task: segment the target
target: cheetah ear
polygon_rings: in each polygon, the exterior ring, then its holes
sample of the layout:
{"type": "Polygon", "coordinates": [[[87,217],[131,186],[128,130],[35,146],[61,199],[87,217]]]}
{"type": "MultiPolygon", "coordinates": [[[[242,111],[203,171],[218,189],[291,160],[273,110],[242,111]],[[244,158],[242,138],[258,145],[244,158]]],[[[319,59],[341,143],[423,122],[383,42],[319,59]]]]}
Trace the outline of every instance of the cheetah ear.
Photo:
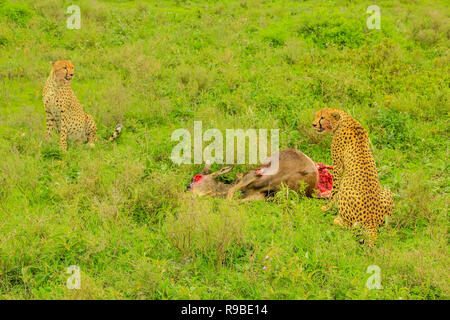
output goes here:
{"type": "Polygon", "coordinates": [[[336,112],[331,114],[334,119],[338,121],[339,119],[340,121],[340,114],[336,112]]]}

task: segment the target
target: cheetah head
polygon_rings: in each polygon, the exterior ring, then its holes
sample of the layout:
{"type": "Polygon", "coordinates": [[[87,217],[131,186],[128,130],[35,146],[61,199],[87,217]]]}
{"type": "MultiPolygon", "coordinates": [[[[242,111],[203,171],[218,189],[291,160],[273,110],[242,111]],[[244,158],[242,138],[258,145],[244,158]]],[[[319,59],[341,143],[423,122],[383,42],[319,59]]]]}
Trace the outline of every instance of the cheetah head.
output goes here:
{"type": "Polygon", "coordinates": [[[338,109],[329,108],[325,108],[320,110],[316,112],[314,120],[312,124],[313,128],[318,132],[321,133],[325,131],[329,131],[333,133],[336,129],[342,116],[343,111],[338,109]]]}
{"type": "Polygon", "coordinates": [[[51,62],[52,68],[52,72],[55,76],[57,80],[64,81],[71,81],[74,75],[74,67],[73,65],[70,61],[66,60],[58,60],[60,61],[51,62]]]}

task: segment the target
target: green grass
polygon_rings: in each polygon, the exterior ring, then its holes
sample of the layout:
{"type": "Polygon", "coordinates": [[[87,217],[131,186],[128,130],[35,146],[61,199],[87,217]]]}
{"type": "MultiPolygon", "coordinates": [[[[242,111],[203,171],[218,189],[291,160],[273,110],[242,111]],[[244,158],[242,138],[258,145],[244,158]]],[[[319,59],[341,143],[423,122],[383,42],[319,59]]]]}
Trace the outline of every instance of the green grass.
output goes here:
{"type": "MultiPolygon", "coordinates": [[[[408,299],[449,299],[448,201],[449,68],[450,11],[447,1],[376,1],[381,10],[381,30],[366,30],[367,1],[146,1],[77,1],[82,13],[81,30],[66,29],[66,9],[73,2],[52,0],[15,2],[0,0],[0,299],[408,299]],[[336,212],[322,213],[323,201],[282,192],[273,201],[240,204],[219,199],[192,199],[183,191],[193,175],[201,170],[201,165],[176,165],[169,159],[173,145],[170,134],[177,128],[193,129],[193,120],[202,120],[204,128],[280,128],[280,146],[298,148],[316,161],[331,164],[330,136],[314,134],[311,124],[315,110],[324,107],[337,107],[349,111],[368,130],[382,185],[395,193],[394,217],[380,231],[379,241],[373,250],[359,244],[353,232],[332,225],[336,212]],[[97,122],[100,139],[107,139],[117,122],[123,122],[124,130],[117,143],[100,143],[94,148],[69,144],[68,152],[60,152],[57,137],[44,143],[45,117],[41,92],[52,60],[69,59],[75,64],[74,90],[85,109],[97,122]],[[380,266],[383,290],[370,290],[366,287],[368,265],[380,266]],[[81,290],[66,289],[67,267],[77,264],[81,270],[81,290]]],[[[228,179],[253,166],[239,166],[227,175],[228,179]]]]}

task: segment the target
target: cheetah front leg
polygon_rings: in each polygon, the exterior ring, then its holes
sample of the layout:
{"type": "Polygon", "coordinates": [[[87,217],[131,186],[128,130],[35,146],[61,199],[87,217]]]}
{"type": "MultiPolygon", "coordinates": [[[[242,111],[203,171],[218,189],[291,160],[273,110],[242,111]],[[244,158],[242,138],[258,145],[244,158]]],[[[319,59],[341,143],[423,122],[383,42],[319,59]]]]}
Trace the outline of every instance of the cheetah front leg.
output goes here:
{"type": "Polygon", "coordinates": [[[377,241],[378,235],[378,230],[376,226],[369,226],[368,231],[369,229],[369,239],[368,243],[371,248],[374,246],[376,239],[377,241]]]}
{"type": "Polygon", "coordinates": [[[53,130],[57,130],[56,120],[54,116],[51,112],[46,110],[46,134],[45,139],[50,141],[52,129],[53,130]]]}
{"type": "Polygon", "coordinates": [[[333,222],[336,225],[343,228],[347,227],[346,223],[344,221],[341,216],[339,216],[335,218],[333,222]]]}
{"type": "Polygon", "coordinates": [[[61,120],[60,139],[60,144],[61,148],[63,151],[67,151],[67,121],[64,115],[63,115],[61,120]]]}
{"type": "Polygon", "coordinates": [[[97,127],[95,122],[92,116],[88,114],[86,114],[85,123],[85,134],[86,132],[87,144],[88,142],[89,146],[94,147],[94,143],[97,141],[96,137],[97,131],[97,127]]]}

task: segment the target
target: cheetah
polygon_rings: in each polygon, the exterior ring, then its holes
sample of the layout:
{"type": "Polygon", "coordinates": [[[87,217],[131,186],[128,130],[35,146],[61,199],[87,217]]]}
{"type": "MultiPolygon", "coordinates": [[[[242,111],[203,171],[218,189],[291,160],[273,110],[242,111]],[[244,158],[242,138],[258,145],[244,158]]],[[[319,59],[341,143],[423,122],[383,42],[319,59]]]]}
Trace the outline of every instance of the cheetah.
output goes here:
{"type": "Polygon", "coordinates": [[[367,132],[358,121],[342,110],[330,108],[318,110],[312,124],[315,130],[320,133],[328,130],[333,136],[331,147],[332,160],[334,168],[333,175],[333,188],[328,205],[322,209],[327,210],[333,202],[337,202],[339,216],[334,220],[335,224],[344,227],[351,227],[358,223],[370,232],[369,246],[373,246],[378,234],[378,227],[384,224],[385,215],[391,216],[393,208],[393,195],[390,190],[381,188],[377,173],[376,165],[369,144],[369,137],[367,132]]]}
{"type": "MultiPolygon", "coordinates": [[[[60,145],[62,150],[67,150],[67,140],[87,142],[92,147],[96,141],[97,127],[92,116],[84,112],[82,107],[71,87],[71,81],[74,76],[74,66],[69,60],[61,60],[59,61],[51,62],[51,69],[50,74],[46,81],[43,91],[43,102],[46,114],[46,139],[49,140],[54,129],[60,136],[60,145]]],[[[112,141],[116,139],[122,130],[122,125],[117,125],[113,134],[109,140],[112,141]]]]}

